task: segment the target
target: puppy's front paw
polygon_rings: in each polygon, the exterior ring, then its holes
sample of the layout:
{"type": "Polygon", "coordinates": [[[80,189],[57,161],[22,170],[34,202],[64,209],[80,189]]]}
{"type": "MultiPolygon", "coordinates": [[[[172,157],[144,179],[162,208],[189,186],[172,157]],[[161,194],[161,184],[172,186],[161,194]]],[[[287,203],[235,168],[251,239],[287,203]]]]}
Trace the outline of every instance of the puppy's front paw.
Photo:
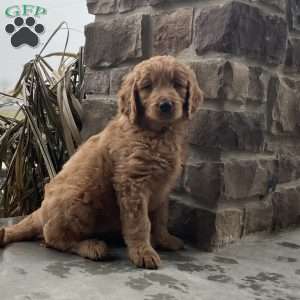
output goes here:
{"type": "Polygon", "coordinates": [[[74,247],[73,251],[83,257],[93,260],[97,261],[98,260],[103,260],[107,259],[108,255],[108,248],[106,244],[104,242],[96,240],[84,240],[86,241],[82,241],[75,247],[74,247]]]}
{"type": "Polygon", "coordinates": [[[129,249],[129,257],[132,262],[137,266],[142,268],[151,269],[156,269],[160,266],[161,262],[159,255],[157,253],[152,247],[147,245],[143,245],[143,246],[134,247],[129,249]]]}
{"type": "Polygon", "coordinates": [[[163,249],[172,251],[176,251],[184,248],[184,244],[182,240],[168,233],[160,237],[157,241],[157,245],[163,249]]]}

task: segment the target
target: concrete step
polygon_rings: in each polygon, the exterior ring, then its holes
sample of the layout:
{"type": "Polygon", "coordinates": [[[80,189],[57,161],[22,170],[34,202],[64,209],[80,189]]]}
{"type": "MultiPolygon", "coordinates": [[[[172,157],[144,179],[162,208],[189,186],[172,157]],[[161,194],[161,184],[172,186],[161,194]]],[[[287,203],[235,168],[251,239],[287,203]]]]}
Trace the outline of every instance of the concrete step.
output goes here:
{"type": "Polygon", "coordinates": [[[299,299],[300,291],[299,275],[300,271],[299,253],[300,249],[300,229],[266,237],[263,241],[254,239],[243,241],[237,245],[233,245],[216,253],[204,253],[189,247],[182,251],[174,252],[159,252],[162,259],[162,267],[158,270],[144,270],[136,267],[129,261],[124,248],[111,249],[115,260],[103,262],[95,262],[70,254],[56,251],[50,248],[40,247],[38,242],[17,243],[0,250],[1,269],[0,273],[1,291],[1,300],[23,299],[42,300],[56,300],[60,299],[85,300],[97,299],[114,300],[126,299],[135,300],[167,300],[231,300],[278,299],[294,300],[299,299]]]}

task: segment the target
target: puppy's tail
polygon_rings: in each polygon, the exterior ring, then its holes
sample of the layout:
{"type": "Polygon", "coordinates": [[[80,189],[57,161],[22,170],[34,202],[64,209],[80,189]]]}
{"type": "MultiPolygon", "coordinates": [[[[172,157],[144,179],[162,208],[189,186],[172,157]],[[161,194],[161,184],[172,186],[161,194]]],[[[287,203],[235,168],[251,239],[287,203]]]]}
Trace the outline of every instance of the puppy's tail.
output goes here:
{"type": "Polygon", "coordinates": [[[41,221],[39,216],[40,212],[40,209],[39,209],[28,216],[19,223],[5,228],[0,228],[0,247],[3,247],[8,244],[14,242],[29,240],[31,240],[38,237],[38,236],[42,234],[42,226],[41,221]]]}

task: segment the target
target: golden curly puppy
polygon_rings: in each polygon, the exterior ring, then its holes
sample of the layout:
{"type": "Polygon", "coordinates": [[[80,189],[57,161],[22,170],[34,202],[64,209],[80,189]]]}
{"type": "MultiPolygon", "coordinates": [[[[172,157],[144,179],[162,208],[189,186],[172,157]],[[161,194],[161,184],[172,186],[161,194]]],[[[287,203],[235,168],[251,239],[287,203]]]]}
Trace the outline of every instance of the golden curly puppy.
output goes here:
{"type": "Polygon", "coordinates": [[[137,65],[124,81],[118,95],[119,113],[102,132],[88,139],[69,160],[60,172],[45,188],[45,196],[41,207],[18,224],[0,230],[0,245],[3,246],[9,243],[43,237],[47,246],[63,251],[74,253],[93,260],[104,259],[109,251],[105,243],[95,239],[105,233],[121,231],[127,246],[129,258],[136,266],[154,269],[160,265],[160,257],[152,246],[156,246],[171,250],[177,250],[183,247],[182,241],[168,233],[167,227],[168,211],[168,195],[181,170],[183,154],[185,128],[192,115],[199,107],[203,99],[194,74],[190,68],[178,62],[171,56],[158,56],[145,61],[137,65]]]}

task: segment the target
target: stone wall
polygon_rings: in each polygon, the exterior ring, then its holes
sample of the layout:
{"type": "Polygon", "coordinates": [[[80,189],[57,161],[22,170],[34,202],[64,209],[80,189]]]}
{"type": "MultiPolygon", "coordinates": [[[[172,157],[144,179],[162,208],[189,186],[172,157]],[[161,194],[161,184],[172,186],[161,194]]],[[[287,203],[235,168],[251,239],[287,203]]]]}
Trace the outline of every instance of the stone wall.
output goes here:
{"type": "Polygon", "coordinates": [[[123,76],[137,63],[153,55],[172,54],[193,68],[205,96],[205,103],[193,121],[190,132],[190,155],[176,189],[172,195],[170,223],[172,230],[190,240],[200,247],[209,248],[226,244],[253,232],[280,229],[300,222],[300,48],[300,0],[246,0],[242,1],[210,0],[87,0],[89,13],[96,15],[95,22],[86,26],[86,40],[85,57],[87,66],[86,83],[88,97],[84,104],[86,112],[83,133],[85,138],[103,127],[116,111],[116,94],[123,76]]]}

